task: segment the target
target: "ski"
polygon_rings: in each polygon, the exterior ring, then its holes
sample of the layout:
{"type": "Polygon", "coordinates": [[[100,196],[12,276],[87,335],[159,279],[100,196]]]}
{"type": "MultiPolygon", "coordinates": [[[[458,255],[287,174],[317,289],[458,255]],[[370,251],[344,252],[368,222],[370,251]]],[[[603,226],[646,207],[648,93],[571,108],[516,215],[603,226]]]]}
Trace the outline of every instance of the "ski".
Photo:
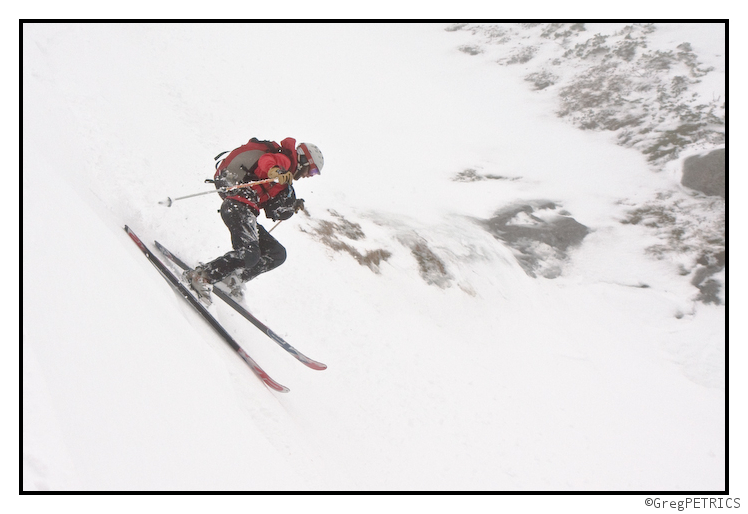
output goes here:
{"type": "MultiPolygon", "coordinates": [[[[226,292],[219,287],[214,286],[213,291],[215,294],[266,335],[299,361],[314,370],[325,370],[327,365],[307,357],[279,336],[253,315],[235,300],[226,292]]],[[[188,271],[192,269],[191,267],[157,241],[154,242],[158,250],[183,270],[188,271]]]]}
{"type": "Polygon", "coordinates": [[[166,266],[162,261],[155,256],[129,227],[125,225],[124,229],[130,237],[145,255],[151,263],[180,295],[203,317],[224,340],[230,346],[239,354],[250,367],[257,377],[270,388],[279,392],[289,392],[288,388],[280,384],[271,378],[241,347],[225,329],[210,313],[204,305],[194,296],[189,291],[171,271],[166,266]]]}

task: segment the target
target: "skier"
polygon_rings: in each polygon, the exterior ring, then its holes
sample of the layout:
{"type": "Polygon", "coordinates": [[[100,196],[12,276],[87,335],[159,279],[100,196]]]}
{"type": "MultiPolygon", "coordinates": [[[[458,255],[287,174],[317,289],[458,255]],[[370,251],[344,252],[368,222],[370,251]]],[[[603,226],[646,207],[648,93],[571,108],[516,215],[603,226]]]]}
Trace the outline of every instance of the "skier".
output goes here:
{"type": "Polygon", "coordinates": [[[292,182],[301,178],[318,175],[325,161],[318,147],[309,143],[301,143],[297,148],[295,139],[287,138],[278,143],[251,138],[248,143],[232,151],[216,165],[217,171],[214,178],[215,186],[220,189],[269,178],[276,181],[220,193],[223,200],[220,211],[221,217],[230,231],[233,250],[211,261],[185,273],[185,278],[201,299],[210,304],[210,285],[222,281],[230,290],[232,295],[240,299],[243,295],[242,289],[244,283],[283,264],[286,258],[286,249],[256,221],[260,210],[264,210],[266,217],[275,221],[285,220],[304,208],[304,200],[296,198],[292,182]]]}

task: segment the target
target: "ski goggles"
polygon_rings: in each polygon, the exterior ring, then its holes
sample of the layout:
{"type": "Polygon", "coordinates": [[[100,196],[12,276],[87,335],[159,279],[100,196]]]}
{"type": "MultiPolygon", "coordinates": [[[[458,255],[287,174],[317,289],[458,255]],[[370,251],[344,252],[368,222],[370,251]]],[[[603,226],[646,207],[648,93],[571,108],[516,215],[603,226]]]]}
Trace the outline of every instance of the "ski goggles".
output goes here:
{"type": "Polygon", "coordinates": [[[303,171],[305,176],[313,176],[321,174],[318,167],[314,162],[308,149],[305,144],[301,144],[299,148],[300,149],[299,158],[299,164],[301,167],[301,171],[303,171]]]}

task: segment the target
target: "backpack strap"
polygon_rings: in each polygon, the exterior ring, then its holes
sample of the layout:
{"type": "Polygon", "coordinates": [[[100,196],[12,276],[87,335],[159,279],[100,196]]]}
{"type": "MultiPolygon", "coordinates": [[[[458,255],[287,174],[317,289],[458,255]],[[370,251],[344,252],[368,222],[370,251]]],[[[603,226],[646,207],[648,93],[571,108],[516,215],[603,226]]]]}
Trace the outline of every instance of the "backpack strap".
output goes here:
{"type": "Polygon", "coordinates": [[[221,161],[219,159],[224,155],[230,152],[228,151],[224,151],[215,156],[214,159],[216,162],[215,164],[216,170],[221,161]]]}

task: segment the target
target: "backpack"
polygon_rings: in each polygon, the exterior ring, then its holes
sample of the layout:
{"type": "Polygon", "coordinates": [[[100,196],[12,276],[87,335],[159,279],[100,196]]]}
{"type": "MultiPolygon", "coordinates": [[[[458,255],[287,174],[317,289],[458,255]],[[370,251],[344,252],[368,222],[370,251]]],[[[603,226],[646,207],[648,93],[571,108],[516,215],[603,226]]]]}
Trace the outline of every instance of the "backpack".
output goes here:
{"type": "MultiPolygon", "coordinates": [[[[291,149],[286,146],[282,146],[275,142],[265,140],[261,141],[256,138],[252,138],[244,145],[230,152],[227,157],[219,161],[220,158],[228,152],[224,151],[215,157],[216,163],[216,173],[213,180],[217,179],[222,172],[227,176],[235,178],[239,183],[258,179],[252,174],[257,166],[260,157],[267,153],[282,153],[288,157],[292,163],[296,163],[295,149],[291,149]]],[[[290,146],[294,146],[295,140],[290,146]]]]}
{"type": "MultiPolygon", "coordinates": [[[[215,157],[216,163],[216,171],[213,182],[217,189],[229,188],[239,184],[259,180],[254,174],[261,156],[268,153],[281,153],[288,157],[294,170],[297,162],[295,140],[291,138],[284,139],[280,145],[275,142],[252,138],[244,145],[230,152],[228,156],[219,161],[220,158],[228,152],[222,152],[215,157]]],[[[285,188],[275,184],[262,184],[230,193],[232,198],[255,207],[277,195],[280,190],[285,188]]],[[[222,199],[226,199],[228,195],[222,192],[218,192],[222,199]]]]}

